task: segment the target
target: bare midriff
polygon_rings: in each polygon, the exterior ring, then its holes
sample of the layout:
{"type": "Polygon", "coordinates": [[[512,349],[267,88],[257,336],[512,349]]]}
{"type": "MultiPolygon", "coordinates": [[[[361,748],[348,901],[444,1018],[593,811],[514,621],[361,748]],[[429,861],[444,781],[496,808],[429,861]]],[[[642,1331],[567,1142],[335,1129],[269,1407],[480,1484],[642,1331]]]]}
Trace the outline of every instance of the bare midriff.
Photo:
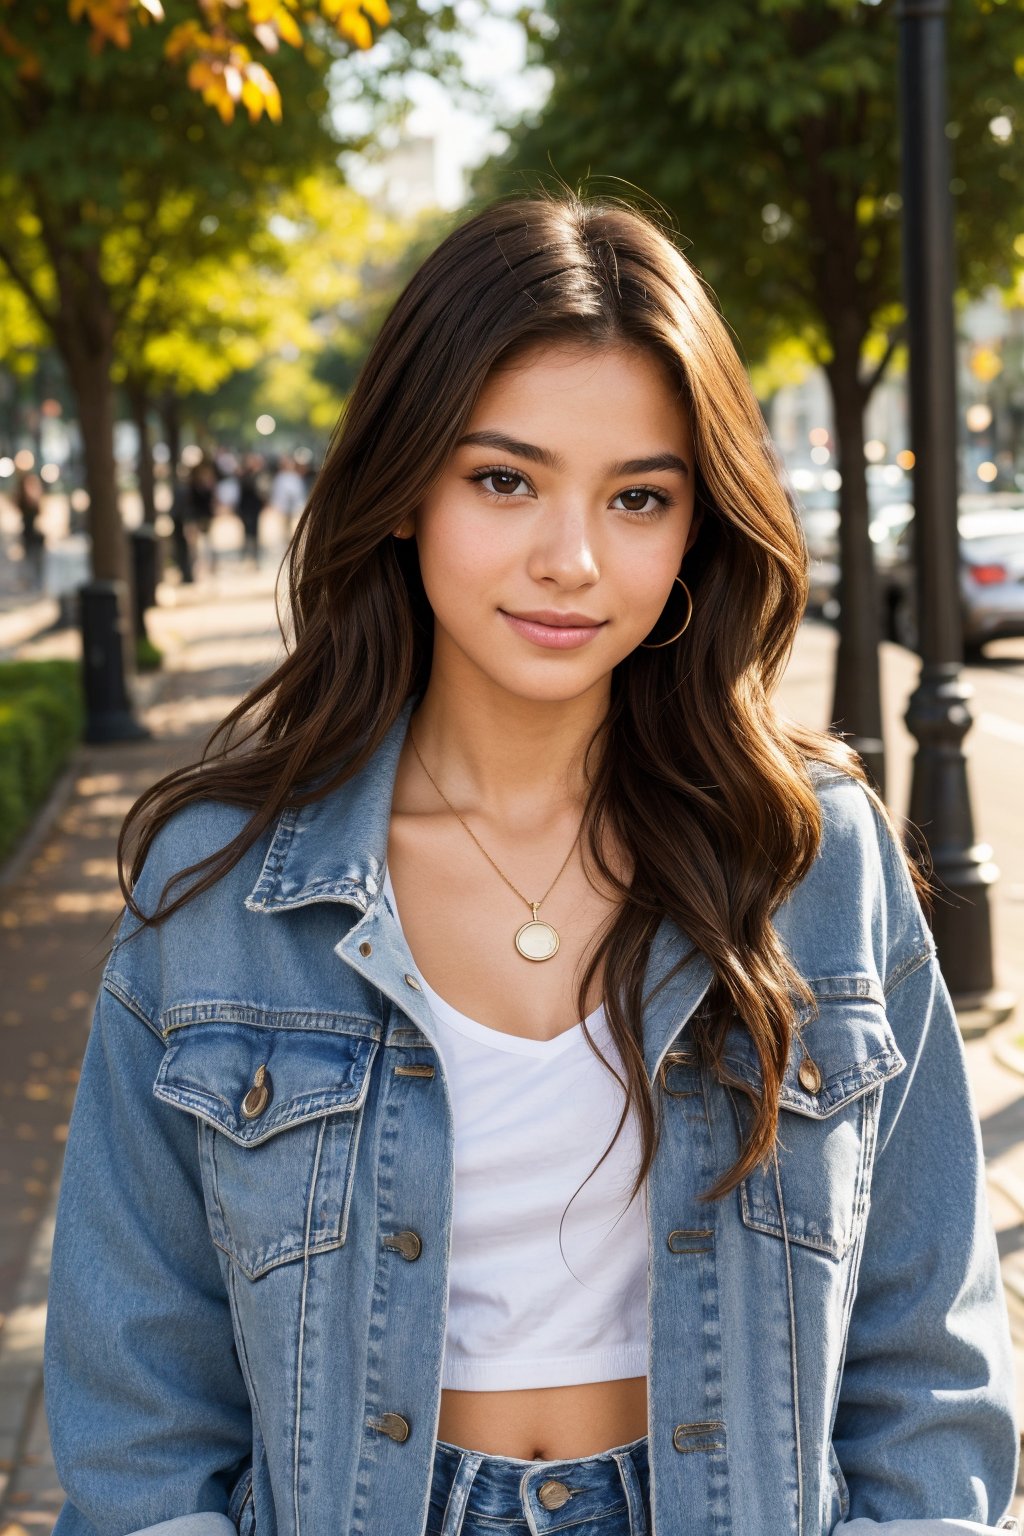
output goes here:
{"type": "Polygon", "coordinates": [[[634,1441],[647,1433],[647,1385],[645,1376],[577,1385],[503,1391],[443,1390],[437,1438],[468,1449],[522,1459],[565,1460],[594,1455],[634,1441]]]}

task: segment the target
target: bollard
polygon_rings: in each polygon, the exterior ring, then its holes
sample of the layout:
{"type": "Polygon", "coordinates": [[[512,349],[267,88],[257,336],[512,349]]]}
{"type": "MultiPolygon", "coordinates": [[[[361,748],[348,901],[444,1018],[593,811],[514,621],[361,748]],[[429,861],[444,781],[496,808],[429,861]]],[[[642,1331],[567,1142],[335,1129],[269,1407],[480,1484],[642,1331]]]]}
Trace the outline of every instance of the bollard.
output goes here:
{"type": "Polygon", "coordinates": [[[86,715],[84,736],[87,742],[100,743],[147,738],[152,734],[134,717],[127,687],[124,644],[126,596],[125,584],[121,581],[93,580],[78,587],[80,625],[82,638],[82,673],[86,715]]]}
{"type": "Polygon", "coordinates": [[[152,525],[144,523],[131,531],[129,536],[132,556],[134,634],[137,639],[148,638],[145,623],[145,612],[156,605],[156,590],[158,578],[159,554],[159,538],[152,525]]]}

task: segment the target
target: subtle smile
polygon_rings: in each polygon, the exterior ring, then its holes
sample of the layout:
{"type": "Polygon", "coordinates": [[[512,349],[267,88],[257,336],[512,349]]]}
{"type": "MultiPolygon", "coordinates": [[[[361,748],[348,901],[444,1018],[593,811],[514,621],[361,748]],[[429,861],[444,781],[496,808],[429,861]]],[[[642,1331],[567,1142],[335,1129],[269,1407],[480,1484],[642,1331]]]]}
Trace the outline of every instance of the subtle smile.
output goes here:
{"type": "Polygon", "coordinates": [[[545,611],[519,615],[498,609],[502,616],[514,630],[525,638],[540,646],[556,649],[574,649],[586,644],[602,629],[607,621],[599,621],[577,613],[563,613],[556,611],[545,611]]]}

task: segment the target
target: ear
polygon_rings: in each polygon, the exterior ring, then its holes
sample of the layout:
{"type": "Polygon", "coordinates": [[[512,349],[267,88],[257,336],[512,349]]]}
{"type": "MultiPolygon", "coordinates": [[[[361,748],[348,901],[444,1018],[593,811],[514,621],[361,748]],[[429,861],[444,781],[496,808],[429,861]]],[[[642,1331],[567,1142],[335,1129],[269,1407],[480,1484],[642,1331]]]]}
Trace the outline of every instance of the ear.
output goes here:
{"type": "Polygon", "coordinates": [[[699,534],[703,521],[704,513],[702,508],[695,508],[694,513],[688,533],[683,554],[688,554],[695,543],[699,534]]]}
{"type": "Polygon", "coordinates": [[[415,519],[413,515],[408,515],[392,532],[394,537],[404,539],[409,539],[413,537],[415,533],[415,519]]]}

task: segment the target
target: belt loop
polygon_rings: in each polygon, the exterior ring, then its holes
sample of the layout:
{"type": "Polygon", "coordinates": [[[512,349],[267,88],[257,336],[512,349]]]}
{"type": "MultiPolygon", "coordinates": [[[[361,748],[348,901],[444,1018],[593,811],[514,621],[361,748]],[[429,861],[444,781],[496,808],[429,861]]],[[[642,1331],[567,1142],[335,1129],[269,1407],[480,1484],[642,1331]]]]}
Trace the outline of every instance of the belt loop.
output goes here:
{"type": "Polygon", "coordinates": [[[458,1468],[449,1490],[440,1536],[460,1536],[471,1487],[477,1471],[483,1459],[483,1453],[466,1451],[461,1454],[458,1468]]]}
{"type": "Polygon", "coordinates": [[[626,1451],[612,1453],[617,1464],[627,1503],[629,1514],[629,1536],[648,1536],[648,1528],[640,1480],[632,1455],[626,1451]]]}

